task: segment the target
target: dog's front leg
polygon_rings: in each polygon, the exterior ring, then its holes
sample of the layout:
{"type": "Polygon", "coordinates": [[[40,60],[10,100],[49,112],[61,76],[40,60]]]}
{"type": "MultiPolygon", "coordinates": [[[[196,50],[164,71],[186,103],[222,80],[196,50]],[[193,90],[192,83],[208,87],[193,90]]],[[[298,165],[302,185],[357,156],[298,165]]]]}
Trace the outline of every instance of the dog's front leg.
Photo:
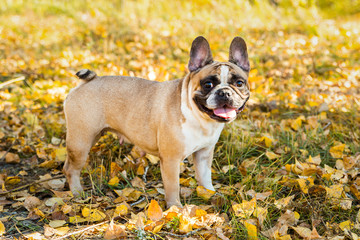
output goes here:
{"type": "Polygon", "coordinates": [[[160,164],[162,177],[164,186],[165,194],[165,198],[167,205],[167,207],[170,207],[174,205],[179,207],[183,207],[180,201],[179,189],[180,190],[179,182],[180,166],[180,162],[179,158],[175,158],[163,157],[162,156],[160,164]]]}
{"type": "Polygon", "coordinates": [[[214,146],[213,146],[201,149],[194,153],[193,154],[195,169],[195,175],[197,182],[198,180],[198,185],[205,187],[207,189],[215,191],[215,190],[212,184],[211,172],[211,168],[213,157],[214,146]]]}

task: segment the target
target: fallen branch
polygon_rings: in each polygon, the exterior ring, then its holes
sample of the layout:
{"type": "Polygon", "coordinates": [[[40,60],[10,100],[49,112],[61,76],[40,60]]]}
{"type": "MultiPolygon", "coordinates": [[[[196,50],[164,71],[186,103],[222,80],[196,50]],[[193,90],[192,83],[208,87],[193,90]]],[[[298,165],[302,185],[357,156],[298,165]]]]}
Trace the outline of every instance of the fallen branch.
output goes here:
{"type": "Polygon", "coordinates": [[[159,232],[159,234],[163,234],[168,235],[172,237],[179,238],[185,238],[190,236],[200,231],[206,229],[204,228],[201,228],[194,230],[187,233],[183,235],[179,234],[172,233],[166,232],[162,232],[164,231],[159,232]]]}
{"type": "Polygon", "coordinates": [[[104,224],[106,224],[110,222],[110,220],[109,220],[93,225],[90,226],[79,230],[74,232],[72,232],[58,238],[54,238],[53,240],[59,240],[67,238],[74,235],[82,233],[96,227],[100,226],[104,224]]]}
{"type": "Polygon", "coordinates": [[[12,83],[25,80],[25,77],[23,76],[19,76],[21,77],[18,77],[14,79],[12,79],[0,84],[0,89],[5,86],[12,83]]]}
{"type": "Polygon", "coordinates": [[[135,202],[130,204],[131,208],[132,207],[142,202],[147,198],[143,197],[139,199],[139,200],[135,202]]]}
{"type": "Polygon", "coordinates": [[[65,176],[63,175],[60,175],[47,179],[38,180],[34,182],[21,186],[17,188],[12,189],[8,191],[2,192],[0,192],[0,195],[4,195],[8,194],[12,192],[18,191],[25,188],[29,187],[29,186],[44,182],[49,181],[55,179],[62,178],[65,176]]]}

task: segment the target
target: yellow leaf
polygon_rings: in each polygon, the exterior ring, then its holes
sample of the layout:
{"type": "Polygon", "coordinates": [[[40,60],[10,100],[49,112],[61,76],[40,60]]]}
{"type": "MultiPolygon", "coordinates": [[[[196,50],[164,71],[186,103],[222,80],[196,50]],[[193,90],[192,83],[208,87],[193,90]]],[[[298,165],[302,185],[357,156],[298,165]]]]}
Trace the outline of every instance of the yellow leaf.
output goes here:
{"type": "Polygon", "coordinates": [[[256,208],[253,214],[258,220],[261,226],[263,224],[264,220],[265,220],[268,213],[268,212],[267,208],[257,207],[256,208]]]}
{"type": "Polygon", "coordinates": [[[129,211],[129,209],[127,205],[123,203],[123,204],[118,205],[115,210],[113,216],[114,217],[127,215],[129,211]]]}
{"type": "Polygon", "coordinates": [[[330,151],[329,151],[332,157],[335,158],[342,158],[343,156],[343,152],[345,148],[345,144],[341,144],[330,148],[330,151]]]}
{"type": "Polygon", "coordinates": [[[333,185],[329,187],[325,187],[327,195],[328,198],[339,199],[341,198],[343,191],[343,185],[341,184],[335,184],[337,185],[333,185]]]}
{"type": "Polygon", "coordinates": [[[115,176],[109,180],[108,183],[109,185],[114,187],[118,185],[120,180],[119,179],[117,176],[115,176]]]}
{"type": "Polygon", "coordinates": [[[180,178],[180,184],[187,187],[192,187],[196,186],[196,182],[195,179],[194,179],[190,177],[188,178],[180,178]]]}
{"type": "Polygon", "coordinates": [[[306,179],[303,178],[297,179],[297,181],[303,193],[307,194],[310,187],[314,186],[314,179],[311,177],[309,177],[306,179]]]}
{"type": "Polygon", "coordinates": [[[59,148],[55,150],[55,154],[56,158],[57,161],[64,162],[66,160],[66,156],[67,152],[65,147],[61,148],[59,148]]]}
{"type": "Polygon", "coordinates": [[[20,177],[16,176],[12,176],[14,177],[7,177],[6,180],[6,184],[11,185],[15,185],[21,182],[21,181],[20,177]]]}
{"type": "Polygon", "coordinates": [[[145,158],[146,157],[152,164],[157,164],[160,160],[160,158],[152,155],[150,154],[146,154],[145,158]]]}
{"type": "Polygon", "coordinates": [[[268,160],[272,160],[277,158],[281,156],[277,154],[275,154],[275,153],[271,151],[267,151],[265,155],[270,159],[268,160]]]}
{"type": "Polygon", "coordinates": [[[66,227],[61,227],[54,229],[55,233],[56,234],[60,236],[65,236],[63,235],[67,234],[70,229],[69,227],[65,226],[66,227]]]}
{"type": "Polygon", "coordinates": [[[209,200],[216,192],[211,190],[209,190],[202,186],[198,186],[196,189],[197,193],[198,196],[205,200],[209,200]]]}
{"type": "Polygon", "coordinates": [[[236,204],[232,206],[233,209],[236,216],[237,216],[244,219],[250,217],[254,211],[256,207],[256,198],[254,198],[250,201],[242,200],[244,201],[240,204],[236,204]]]}
{"type": "Polygon", "coordinates": [[[247,230],[248,235],[248,239],[254,240],[258,239],[257,234],[257,228],[256,226],[252,224],[247,221],[246,222],[245,220],[244,225],[247,230]]]}
{"type": "Polygon", "coordinates": [[[302,115],[297,118],[298,119],[292,120],[291,125],[292,129],[294,129],[296,131],[300,129],[302,125],[302,121],[305,120],[305,117],[302,115]]]}
{"type": "Polygon", "coordinates": [[[196,209],[195,216],[197,217],[201,217],[207,215],[207,212],[205,210],[201,209],[196,209]]]}
{"type": "Polygon", "coordinates": [[[45,214],[39,209],[38,208],[34,208],[33,210],[35,214],[42,218],[45,218],[45,214]]]}
{"type": "Polygon", "coordinates": [[[320,155],[318,155],[314,157],[312,157],[311,154],[307,160],[308,163],[311,163],[316,165],[320,165],[321,161],[320,155]]]}
{"type": "Polygon", "coordinates": [[[148,218],[152,220],[153,221],[157,221],[161,219],[163,214],[163,212],[161,208],[156,200],[151,200],[151,201],[148,208],[147,214],[148,218]]]}
{"type": "Polygon", "coordinates": [[[81,217],[77,215],[75,216],[73,216],[69,217],[69,223],[80,223],[85,222],[88,220],[86,219],[81,217]]]}
{"type": "Polygon", "coordinates": [[[350,230],[353,226],[353,223],[349,220],[342,222],[339,224],[340,229],[343,231],[346,229],[346,230],[350,230]]]}
{"type": "Polygon", "coordinates": [[[163,221],[158,221],[157,220],[156,225],[152,231],[152,233],[156,234],[157,233],[161,230],[165,222],[166,221],[161,220],[163,221]]]}
{"type": "Polygon", "coordinates": [[[265,146],[268,148],[272,146],[273,144],[273,139],[267,136],[264,136],[260,138],[260,142],[264,142],[265,146]]]}
{"type": "Polygon", "coordinates": [[[2,236],[5,232],[5,228],[4,224],[0,221],[0,236],[2,236]]]}
{"type": "Polygon", "coordinates": [[[89,217],[91,213],[91,212],[90,208],[86,207],[85,206],[82,210],[82,216],[85,217],[89,217]]]}
{"type": "Polygon", "coordinates": [[[92,210],[90,216],[88,220],[92,222],[95,222],[100,221],[106,218],[106,214],[97,209],[93,209],[95,210],[92,210]]]}

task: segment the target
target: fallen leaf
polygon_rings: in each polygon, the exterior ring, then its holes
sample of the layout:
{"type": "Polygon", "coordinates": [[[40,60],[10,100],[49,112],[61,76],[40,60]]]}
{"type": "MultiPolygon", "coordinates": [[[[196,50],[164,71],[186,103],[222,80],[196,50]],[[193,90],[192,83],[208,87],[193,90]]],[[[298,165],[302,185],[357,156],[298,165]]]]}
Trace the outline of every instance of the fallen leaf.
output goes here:
{"type": "Polygon", "coordinates": [[[206,187],[200,186],[199,185],[196,189],[197,193],[198,196],[207,201],[208,200],[217,192],[204,188],[206,187]]]}
{"type": "Polygon", "coordinates": [[[49,222],[49,226],[53,228],[56,228],[61,227],[66,224],[66,221],[64,220],[52,220],[49,222]]]}
{"type": "Polygon", "coordinates": [[[296,131],[297,131],[301,128],[302,124],[302,121],[305,121],[305,117],[302,115],[300,116],[296,119],[291,121],[291,128],[296,131]]]}
{"type": "Polygon", "coordinates": [[[160,158],[150,154],[146,154],[145,158],[146,157],[152,164],[157,164],[160,160],[160,158]]]}
{"type": "Polygon", "coordinates": [[[142,179],[137,176],[135,176],[131,181],[132,186],[143,189],[145,188],[145,183],[142,179]]]}
{"type": "Polygon", "coordinates": [[[127,235],[125,231],[125,227],[124,225],[116,224],[115,225],[113,221],[111,221],[109,225],[109,226],[105,232],[104,237],[104,239],[117,239],[126,237],[127,235]]]}
{"type": "Polygon", "coordinates": [[[291,196],[277,200],[276,199],[274,203],[277,208],[280,209],[286,208],[293,199],[296,196],[294,195],[291,196]]]}
{"type": "Polygon", "coordinates": [[[343,231],[347,230],[351,230],[352,226],[353,228],[353,223],[349,220],[342,222],[339,224],[340,229],[343,231]]]}
{"type": "Polygon", "coordinates": [[[290,227],[293,229],[299,234],[302,238],[309,239],[312,233],[312,232],[309,228],[303,227],[290,227]]]}
{"type": "Polygon", "coordinates": [[[250,201],[243,200],[241,204],[236,204],[232,206],[233,210],[234,210],[235,216],[239,217],[243,219],[249,218],[253,213],[256,207],[256,199],[254,198],[250,201]]]}
{"type": "Polygon", "coordinates": [[[60,227],[55,229],[55,234],[61,236],[63,236],[69,232],[70,228],[66,226],[64,227],[60,227]]]}
{"type": "Polygon", "coordinates": [[[67,179],[64,178],[60,179],[55,179],[48,181],[48,185],[53,189],[55,189],[59,190],[64,188],[66,180],[67,179]]]}
{"type": "Polygon", "coordinates": [[[148,208],[147,213],[148,218],[152,220],[153,221],[157,221],[161,219],[163,214],[163,212],[161,208],[156,200],[151,200],[151,201],[148,208]]]}
{"type": "Polygon", "coordinates": [[[28,211],[32,211],[35,208],[41,205],[42,203],[42,202],[39,198],[32,196],[27,196],[25,200],[23,206],[24,204],[24,206],[28,211]]]}
{"type": "Polygon", "coordinates": [[[115,187],[119,184],[120,180],[117,176],[115,176],[111,178],[108,182],[109,185],[115,187]]]}
{"type": "Polygon", "coordinates": [[[45,201],[45,205],[49,207],[51,207],[55,205],[56,204],[58,204],[60,206],[64,205],[64,202],[62,198],[52,197],[54,198],[50,198],[45,201]]]}
{"type": "Polygon", "coordinates": [[[4,235],[5,233],[5,227],[3,223],[2,222],[1,220],[0,222],[0,236],[4,235]]]}
{"type": "Polygon", "coordinates": [[[67,153],[66,147],[61,147],[63,148],[59,148],[55,150],[55,159],[60,162],[65,162],[67,153]]]}
{"type": "Polygon", "coordinates": [[[297,179],[298,185],[299,183],[300,188],[303,193],[308,194],[309,188],[312,188],[310,187],[314,186],[314,178],[310,177],[306,178],[303,178],[297,179]]]}
{"type": "Polygon", "coordinates": [[[344,144],[341,144],[331,147],[329,151],[332,157],[335,158],[342,158],[343,156],[343,152],[345,148],[346,145],[344,144]]]}
{"type": "Polygon", "coordinates": [[[247,229],[248,237],[247,239],[251,239],[254,240],[258,239],[257,234],[257,227],[249,222],[247,221],[245,221],[244,224],[245,228],[247,229]]]}
{"type": "Polygon", "coordinates": [[[275,152],[270,151],[266,151],[265,155],[270,159],[268,160],[273,160],[280,157],[280,155],[273,153],[275,152]]]}
{"type": "Polygon", "coordinates": [[[125,202],[121,204],[117,206],[116,206],[113,216],[114,217],[120,216],[124,216],[128,214],[130,209],[130,206],[126,203],[125,202]]]}
{"type": "Polygon", "coordinates": [[[8,152],[5,157],[6,164],[7,163],[13,164],[20,163],[20,156],[19,158],[18,154],[13,154],[15,153],[8,152]]]}

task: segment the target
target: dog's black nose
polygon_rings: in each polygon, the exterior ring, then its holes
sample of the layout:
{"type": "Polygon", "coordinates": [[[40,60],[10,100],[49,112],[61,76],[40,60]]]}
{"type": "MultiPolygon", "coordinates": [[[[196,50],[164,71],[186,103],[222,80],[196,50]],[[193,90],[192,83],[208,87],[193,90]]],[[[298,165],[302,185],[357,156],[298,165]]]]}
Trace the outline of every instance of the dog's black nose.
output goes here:
{"type": "Polygon", "coordinates": [[[231,93],[229,91],[222,89],[221,89],[217,91],[217,95],[221,98],[226,99],[230,97],[231,93]]]}

